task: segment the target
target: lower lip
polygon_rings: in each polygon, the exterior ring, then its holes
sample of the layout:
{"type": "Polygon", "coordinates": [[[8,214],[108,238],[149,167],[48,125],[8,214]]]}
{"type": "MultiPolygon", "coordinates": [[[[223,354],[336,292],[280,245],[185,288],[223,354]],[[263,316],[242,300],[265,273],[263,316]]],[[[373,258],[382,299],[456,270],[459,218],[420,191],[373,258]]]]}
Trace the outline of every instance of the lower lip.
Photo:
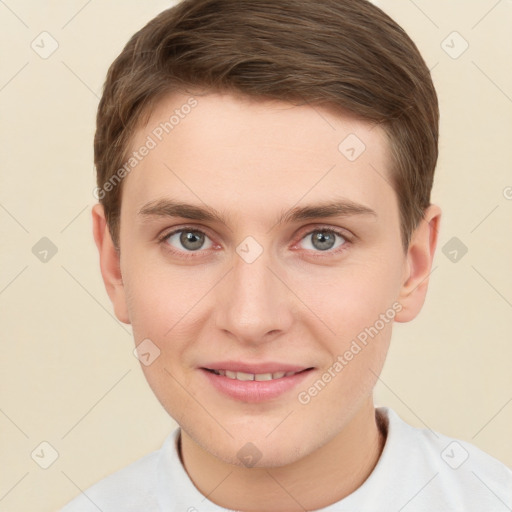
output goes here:
{"type": "Polygon", "coordinates": [[[237,400],[254,403],[262,402],[276,398],[285,393],[291,390],[306,379],[313,370],[308,370],[286,377],[265,381],[242,381],[213,373],[204,369],[199,369],[217,390],[230,397],[237,400]]]}

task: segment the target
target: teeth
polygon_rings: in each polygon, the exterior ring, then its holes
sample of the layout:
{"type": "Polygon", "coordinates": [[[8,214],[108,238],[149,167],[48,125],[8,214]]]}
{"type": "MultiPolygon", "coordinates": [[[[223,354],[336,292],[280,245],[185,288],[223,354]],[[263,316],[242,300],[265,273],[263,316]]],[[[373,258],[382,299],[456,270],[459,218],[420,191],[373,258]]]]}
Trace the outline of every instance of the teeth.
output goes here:
{"type": "Polygon", "coordinates": [[[254,380],[259,381],[266,381],[271,380],[273,379],[273,375],[270,373],[267,373],[263,374],[255,374],[255,376],[254,380]]]}
{"type": "Polygon", "coordinates": [[[215,374],[242,381],[267,381],[281,378],[291,376],[298,372],[281,372],[258,374],[254,374],[242,372],[236,372],[228,370],[212,370],[215,374]]]}
{"type": "Polygon", "coordinates": [[[238,380],[245,381],[254,380],[255,376],[256,375],[252,374],[241,372],[236,372],[236,379],[238,380]]]}

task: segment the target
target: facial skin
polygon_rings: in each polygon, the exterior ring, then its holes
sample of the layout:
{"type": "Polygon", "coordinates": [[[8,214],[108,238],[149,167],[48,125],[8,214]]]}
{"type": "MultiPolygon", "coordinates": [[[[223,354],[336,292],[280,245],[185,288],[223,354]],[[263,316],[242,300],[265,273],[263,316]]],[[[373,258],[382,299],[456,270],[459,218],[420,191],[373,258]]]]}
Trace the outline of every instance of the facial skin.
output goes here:
{"type": "MultiPolygon", "coordinates": [[[[132,324],[136,345],[148,337],[162,352],[151,365],[142,367],[149,384],[165,409],[182,426],[182,455],[185,468],[196,486],[210,500],[227,508],[265,512],[318,509],[341,499],[360,487],[377,463],[383,444],[375,419],[372,390],[381,371],[389,345],[392,326],[391,321],[307,404],[299,403],[298,393],[311,387],[350,347],[352,341],[398,301],[402,309],[394,318],[401,323],[414,319],[423,305],[436,246],[441,210],[432,204],[414,234],[406,255],[402,248],[397,197],[389,182],[389,144],[382,129],[348,116],[341,117],[322,108],[244,99],[228,94],[194,95],[198,103],[124,179],[120,229],[120,257],[114,248],[100,204],[93,208],[94,235],[100,254],[102,275],[119,321],[132,324]],[[315,368],[298,388],[266,402],[248,403],[225,396],[211,386],[200,367],[212,362],[229,360],[249,362],[282,362],[315,368]],[[292,208],[346,199],[373,209],[376,215],[360,214],[277,223],[279,216],[292,208]],[[139,214],[143,207],[167,199],[213,208],[225,217],[225,223],[139,214]],[[365,143],[366,150],[352,163],[337,147],[351,133],[365,143]],[[249,264],[235,250],[249,236],[261,246],[262,254],[249,264]],[[203,231],[205,238],[182,244],[179,233],[159,243],[158,238],[180,227],[203,231]],[[253,468],[244,466],[236,453],[250,441],[262,455],[253,468]],[[347,238],[337,235],[332,246],[314,240],[326,227],[346,232],[347,238]]],[[[141,147],[152,131],[190,98],[186,94],[172,94],[158,104],[146,126],[135,133],[131,150],[141,147]]]]}

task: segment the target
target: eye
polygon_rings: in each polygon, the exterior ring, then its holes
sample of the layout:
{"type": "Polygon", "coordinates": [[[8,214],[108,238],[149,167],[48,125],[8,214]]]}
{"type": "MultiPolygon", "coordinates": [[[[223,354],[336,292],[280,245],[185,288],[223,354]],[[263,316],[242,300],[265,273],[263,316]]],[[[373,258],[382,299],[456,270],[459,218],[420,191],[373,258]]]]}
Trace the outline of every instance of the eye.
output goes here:
{"type": "Polygon", "coordinates": [[[336,230],[332,228],[317,228],[307,233],[301,240],[306,242],[310,246],[305,248],[317,252],[333,252],[335,253],[340,252],[337,248],[342,247],[342,251],[349,240],[348,236],[344,232],[336,230]],[[341,239],[336,246],[336,238],[341,239]]]}
{"type": "Polygon", "coordinates": [[[210,240],[209,237],[202,231],[195,228],[186,228],[181,228],[165,235],[161,238],[161,242],[169,245],[173,252],[195,252],[204,249],[210,249],[214,244],[210,241],[210,245],[204,248],[205,240],[210,240]]]}
{"type": "MultiPolygon", "coordinates": [[[[214,247],[215,245],[204,231],[193,227],[182,227],[160,237],[159,242],[164,244],[165,248],[171,252],[185,258],[200,256],[193,253],[200,253],[214,247]]],[[[337,254],[343,251],[351,239],[344,231],[327,228],[317,228],[306,233],[301,239],[304,244],[303,248],[319,253],[337,254]],[[339,239],[337,244],[336,238],[339,239]]]]}

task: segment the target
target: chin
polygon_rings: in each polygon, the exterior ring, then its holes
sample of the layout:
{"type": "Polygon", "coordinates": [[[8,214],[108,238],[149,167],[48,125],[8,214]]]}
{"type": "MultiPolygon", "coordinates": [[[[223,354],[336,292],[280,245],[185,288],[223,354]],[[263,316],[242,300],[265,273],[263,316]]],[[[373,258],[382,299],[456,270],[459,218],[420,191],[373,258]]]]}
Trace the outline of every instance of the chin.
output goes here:
{"type": "Polygon", "coordinates": [[[280,436],[276,430],[269,435],[272,429],[261,430],[256,428],[253,435],[249,433],[242,436],[235,436],[235,440],[224,435],[222,442],[202,447],[218,459],[226,463],[241,467],[254,468],[272,468],[285,466],[295,462],[307,455],[309,446],[304,442],[312,440],[306,436],[303,440],[298,432],[283,429],[280,436]]]}

